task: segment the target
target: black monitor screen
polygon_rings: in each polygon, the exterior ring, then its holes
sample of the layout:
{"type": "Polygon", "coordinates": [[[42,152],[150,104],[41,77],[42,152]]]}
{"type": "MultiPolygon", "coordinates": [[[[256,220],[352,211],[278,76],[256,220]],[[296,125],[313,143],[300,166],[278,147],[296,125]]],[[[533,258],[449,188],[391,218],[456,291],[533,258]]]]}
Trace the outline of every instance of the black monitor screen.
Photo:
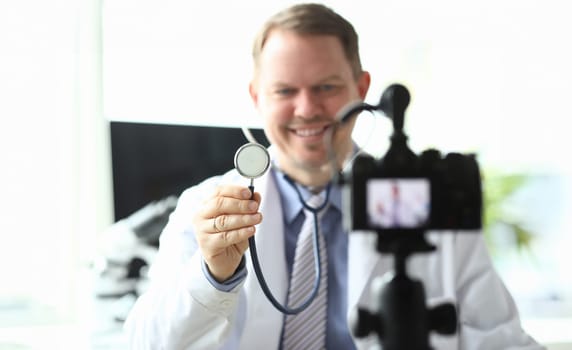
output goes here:
{"type": "MultiPolygon", "coordinates": [[[[211,176],[221,174],[233,168],[234,155],[237,149],[247,141],[240,128],[205,126],[158,124],[110,121],[114,209],[115,221],[126,217],[152,201],[160,200],[171,195],[179,196],[183,190],[211,176]]],[[[257,141],[267,146],[268,142],[261,129],[250,129],[257,141]]]]}

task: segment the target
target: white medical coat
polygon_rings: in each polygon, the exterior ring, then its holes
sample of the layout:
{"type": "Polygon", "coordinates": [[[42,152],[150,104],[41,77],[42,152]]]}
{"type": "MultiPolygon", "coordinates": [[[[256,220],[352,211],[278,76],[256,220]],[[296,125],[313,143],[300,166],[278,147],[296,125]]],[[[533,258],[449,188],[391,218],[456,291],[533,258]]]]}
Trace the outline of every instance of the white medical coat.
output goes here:
{"type": "MultiPolygon", "coordinates": [[[[201,268],[201,257],[193,233],[192,218],[204,199],[210,196],[217,185],[230,183],[247,185],[247,181],[232,170],[223,176],[210,179],[184,192],[161,236],[159,253],[150,270],[151,285],[148,290],[139,298],[131,311],[125,326],[131,349],[151,349],[278,349],[283,319],[283,315],[273,307],[262,292],[251,264],[249,253],[245,254],[249,273],[242,284],[230,292],[223,292],[214,288],[205,277],[201,268]]],[[[522,330],[516,306],[493,267],[481,234],[439,234],[431,233],[427,236],[438,249],[434,252],[412,256],[408,261],[408,274],[423,281],[429,306],[443,302],[453,302],[458,307],[459,330],[455,336],[430,336],[434,349],[453,349],[476,350],[543,349],[522,330]]],[[[275,297],[283,303],[286,297],[288,277],[285,254],[280,196],[270,172],[254,182],[262,196],[261,209],[263,220],[257,229],[255,236],[259,258],[267,282],[275,297]]],[[[348,274],[348,315],[359,306],[372,310],[376,299],[371,287],[373,282],[388,276],[393,267],[391,258],[378,254],[375,249],[376,234],[364,233],[349,233],[348,274]]],[[[358,349],[377,348],[378,339],[374,336],[364,339],[355,339],[358,349]]]]}

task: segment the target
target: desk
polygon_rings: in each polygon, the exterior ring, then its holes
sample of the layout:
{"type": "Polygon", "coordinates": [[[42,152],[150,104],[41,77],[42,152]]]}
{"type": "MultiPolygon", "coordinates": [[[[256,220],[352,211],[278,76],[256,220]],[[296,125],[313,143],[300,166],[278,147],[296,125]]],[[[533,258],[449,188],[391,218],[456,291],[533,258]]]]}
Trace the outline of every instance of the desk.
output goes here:
{"type": "Polygon", "coordinates": [[[540,343],[547,346],[548,350],[572,350],[572,317],[568,318],[562,317],[554,317],[550,318],[546,317],[538,318],[523,318],[522,321],[523,328],[540,343]]]}

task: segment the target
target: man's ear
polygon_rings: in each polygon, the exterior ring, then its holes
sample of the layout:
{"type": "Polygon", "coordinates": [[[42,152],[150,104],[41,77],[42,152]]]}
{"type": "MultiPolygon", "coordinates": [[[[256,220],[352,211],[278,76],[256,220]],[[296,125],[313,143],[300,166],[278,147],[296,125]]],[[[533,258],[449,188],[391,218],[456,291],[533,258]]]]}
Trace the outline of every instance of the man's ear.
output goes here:
{"type": "Polygon", "coordinates": [[[359,95],[362,100],[365,100],[365,98],[369,89],[371,81],[371,77],[369,72],[365,71],[363,71],[361,75],[358,79],[358,91],[359,95]]]}
{"type": "Polygon", "coordinates": [[[258,92],[256,87],[256,83],[253,81],[252,80],[249,84],[249,93],[255,107],[258,108],[258,92]]]}

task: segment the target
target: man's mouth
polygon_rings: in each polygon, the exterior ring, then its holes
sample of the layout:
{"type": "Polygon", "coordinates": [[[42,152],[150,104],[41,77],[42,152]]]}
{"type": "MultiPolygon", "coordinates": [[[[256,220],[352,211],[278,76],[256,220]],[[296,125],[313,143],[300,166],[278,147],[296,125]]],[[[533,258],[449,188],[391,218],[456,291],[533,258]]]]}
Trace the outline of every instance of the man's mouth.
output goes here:
{"type": "Polygon", "coordinates": [[[328,125],[324,126],[315,128],[307,128],[293,129],[292,132],[301,137],[311,137],[320,135],[324,133],[329,127],[328,125]]]}

